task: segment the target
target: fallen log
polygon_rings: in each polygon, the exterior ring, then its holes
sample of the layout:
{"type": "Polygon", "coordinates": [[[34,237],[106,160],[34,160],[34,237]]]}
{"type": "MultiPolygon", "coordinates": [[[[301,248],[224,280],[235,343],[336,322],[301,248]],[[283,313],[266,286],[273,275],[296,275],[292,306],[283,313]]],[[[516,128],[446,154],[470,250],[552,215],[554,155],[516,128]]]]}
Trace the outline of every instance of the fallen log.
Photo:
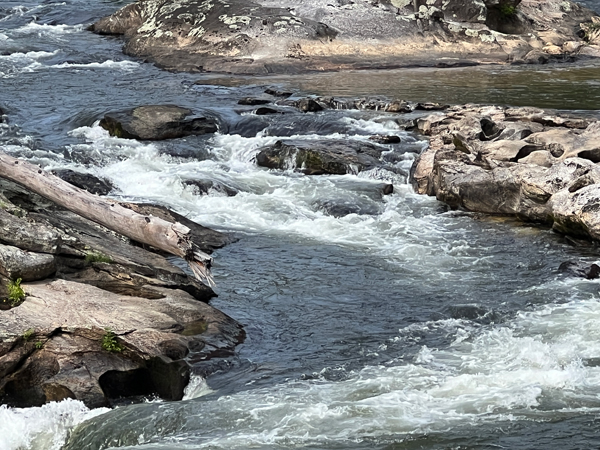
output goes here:
{"type": "Polygon", "coordinates": [[[156,248],[185,259],[196,277],[211,286],[215,286],[210,271],[212,258],[198,248],[191,238],[191,229],[177,222],[173,223],[150,215],[143,215],[125,207],[113,200],[104,199],[72,185],[32,164],[0,152],[0,177],[13,181],[69,210],[133,240],[156,248]]]}

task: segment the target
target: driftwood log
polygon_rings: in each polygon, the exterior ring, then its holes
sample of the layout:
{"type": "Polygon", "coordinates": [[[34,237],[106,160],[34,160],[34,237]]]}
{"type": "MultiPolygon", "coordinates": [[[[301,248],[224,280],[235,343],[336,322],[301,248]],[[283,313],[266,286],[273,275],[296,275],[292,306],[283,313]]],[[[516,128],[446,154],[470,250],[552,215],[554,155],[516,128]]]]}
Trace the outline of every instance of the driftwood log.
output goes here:
{"type": "Polygon", "coordinates": [[[143,243],[185,259],[196,277],[210,285],[214,285],[210,272],[212,258],[197,247],[191,239],[191,229],[177,222],[172,223],[150,215],[143,215],[124,207],[116,201],[102,198],[74,186],[32,164],[0,152],[0,177],[19,183],[34,192],[88,219],[138,242],[143,243]]]}

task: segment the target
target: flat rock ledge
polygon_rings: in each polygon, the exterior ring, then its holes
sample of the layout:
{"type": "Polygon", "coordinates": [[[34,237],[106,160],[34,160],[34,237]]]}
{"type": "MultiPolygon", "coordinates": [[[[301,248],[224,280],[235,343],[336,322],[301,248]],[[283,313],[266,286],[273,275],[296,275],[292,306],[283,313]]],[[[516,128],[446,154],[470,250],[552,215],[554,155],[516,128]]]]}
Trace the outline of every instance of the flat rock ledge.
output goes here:
{"type": "Polygon", "coordinates": [[[552,60],[561,61],[581,57],[596,57],[600,55],[595,13],[569,0],[340,0],[336,1],[310,0],[299,2],[288,0],[218,0],[139,0],[94,24],[91,29],[97,33],[123,35],[125,39],[124,53],[151,61],[168,70],[196,72],[263,73],[297,73],[309,71],[386,68],[416,66],[454,67],[484,63],[545,63],[552,60]]]}
{"type": "Polygon", "coordinates": [[[418,157],[411,170],[410,180],[416,192],[433,196],[455,208],[484,213],[515,215],[525,220],[551,224],[553,229],[561,233],[600,240],[600,138],[600,123],[596,119],[562,115],[534,108],[511,108],[492,106],[462,105],[415,120],[414,128],[431,138],[429,148],[418,157]]]}
{"type": "MultiPolygon", "coordinates": [[[[14,183],[0,180],[0,403],[21,407],[38,405],[67,398],[82,400],[87,406],[96,407],[155,396],[170,400],[181,400],[193,366],[210,373],[214,358],[228,357],[244,338],[244,330],[236,321],[207,304],[214,292],[181,269],[175,260],[141,245],[60,207],[14,183]],[[23,294],[16,297],[10,293],[19,283],[23,294]]],[[[231,241],[227,236],[194,223],[161,206],[122,204],[140,213],[182,223],[191,228],[194,242],[206,253],[231,241]]]]}

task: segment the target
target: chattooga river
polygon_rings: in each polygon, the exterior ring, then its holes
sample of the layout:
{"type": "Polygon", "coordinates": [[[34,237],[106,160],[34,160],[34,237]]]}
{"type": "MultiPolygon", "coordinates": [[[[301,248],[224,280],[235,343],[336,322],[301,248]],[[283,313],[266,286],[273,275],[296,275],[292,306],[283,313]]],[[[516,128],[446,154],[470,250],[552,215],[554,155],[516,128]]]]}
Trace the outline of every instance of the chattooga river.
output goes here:
{"type": "MultiPolygon", "coordinates": [[[[297,96],[324,95],[464,103],[471,102],[537,106],[571,110],[600,110],[600,63],[550,66],[361,72],[261,78],[169,73],[121,54],[121,39],[97,36],[85,30],[89,24],[127,4],[129,0],[1,0],[0,5],[0,100],[10,120],[0,127],[0,149],[51,168],[66,167],[108,178],[118,187],[117,197],[162,203],[207,226],[234,234],[240,240],[214,253],[218,297],[211,304],[243,323],[249,336],[233,358],[214,362],[218,370],[205,380],[197,373],[180,403],[155,401],[90,411],[76,400],[17,410],[0,406],[0,450],[97,449],[382,449],[587,449],[600,447],[600,283],[558,274],[558,265],[567,260],[597,261],[597,247],[576,247],[550,230],[513,221],[452,211],[431,198],[414,194],[405,179],[415,155],[427,145],[421,137],[400,130],[393,114],[352,111],[299,112],[262,118],[248,114],[252,108],[237,106],[238,98],[260,95],[268,87],[291,90],[297,96]],[[357,176],[312,176],[261,169],[252,161],[258,147],[286,137],[365,139],[372,134],[399,134],[404,142],[389,149],[397,170],[365,172],[357,176]],[[171,103],[219,116],[230,128],[215,135],[152,143],[112,138],[96,124],[105,112],[141,105],[171,103]],[[209,179],[240,192],[231,198],[217,191],[200,197],[181,182],[190,179],[209,179]],[[395,185],[395,193],[381,198],[376,188],[384,180],[395,185]]],[[[600,10],[600,1],[587,1],[587,5],[600,10]]]]}

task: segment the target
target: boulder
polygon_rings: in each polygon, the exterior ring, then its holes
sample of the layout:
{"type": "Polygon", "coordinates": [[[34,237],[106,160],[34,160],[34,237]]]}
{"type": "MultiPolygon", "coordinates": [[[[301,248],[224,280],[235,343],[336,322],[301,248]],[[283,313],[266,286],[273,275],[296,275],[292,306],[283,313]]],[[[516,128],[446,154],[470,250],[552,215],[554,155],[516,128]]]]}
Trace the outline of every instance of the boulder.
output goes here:
{"type": "Polygon", "coordinates": [[[312,140],[290,140],[288,141],[278,141],[274,144],[260,149],[256,157],[257,164],[263,167],[286,170],[290,169],[299,171],[309,175],[333,174],[340,175],[350,173],[354,174],[361,171],[381,166],[380,157],[382,152],[387,148],[364,142],[345,140],[326,140],[322,141],[312,140]]]}
{"type": "Polygon", "coordinates": [[[105,406],[121,397],[157,395],[167,400],[180,400],[189,379],[190,368],[184,358],[189,355],[198,357],[229,353],[243,337],[243,330],[234,320],[206,304],[201,303],[181,290],[163,289],[160,301],[138,297],[119,295],[87,285],[63,280],[24,284],[27,297],[19,307],[0,312],[0,323],[2,343],[0,347],[0,396],[2,403],[14,406],[32,406],[68,398],[80,399],[89,407],[105,406]]]}
{"type": "Polygon", "coordinates": [[[11,280],[16,280],[20,278],[24,281],[35,281],[43,279],[52,275],[56,272],[57,267],[54,255],[41,253],[28,252],[12,246],[0,245],[0,273],[11,280]]]}
{"type": "Polygon", "coordinates": [[[552,224],[554,230],[573,236],[581,236],[600,241],[600,168],[597,164],[600,160],[600,125],[596,120],[558,114],[533,108],[509,108],[468,105],[453,107],[444,115],[437,114],[417,120],[417,127],[432,136],[429,148],[416,159],[410,174],[411,183],[416,192],[435,196],[452,207],[493,214],[512,214],[528,220],[552,224]],[[499,132],[495,138],[482,131],[492,122],[499,132]]]}
{"type": "Polygon", "coordinates": [[[252,106],[258,105],[262,105],[271,103],[271,100],[267,99],[254,98],[250,97],[245,97],[247,98],[240,99],[238,102],[239,105],[254,105],[252,106]]]}
{"type": "Polygon", "coordinates": [[[159,140],[170,139],[194,135],[200,135],[217,132],[218,128],[216,119],[193,115],[191,110],[173,105],[149,105],[134,108],[130,110],[105,114],[99,125],[108,130],[111,136],[122,138],[146,140],[159,140]]]}
{"type": "Polygon", "coordinates": [[[596,279],[600,277],[600,266],[595,263],[589,264],[581,262],[568,261],[560,264],[558,271],[572,276],[580,277],[588,279],[596,279]]]}
{"type": "Polygon", "coordinates": [[[89,192],[100,195],[106,195],[111,192],[114,188],[111,182],[105,179],[99,178],[91,174],[77,172],[67,169],[54,169],[52,173],[67,182],[81,189],[87,190],[89,192]]]}
{"type": "Polygon", "coordinates": [[[393,135],[374,135],[369,137],[369,141],[370,140],[379,144],[397,144],[401,142],[401,138],[399,136],[393,135]]]}
{"type": "Polygon", "coordinates": [[[568,56],[582,53],[577,45],[583,39],[575,33],[581,30],[580,23],[592,23],[593,12],[568,0],[525,1],[509,0],[388,0],[377,1],[359,0],[331,2],[324,0],[297,1],[239,0],[222,0],[216,3],[203,0],[141,0],[95,23],[91,29],[102,34],[122,34],[125,39],[124,53],[148,59],[169,70],[199,72],[214,71],[219,72],[263,74],[408,66],[453,67],[489,62],[504,63],[511,61],[545,63],[560,50],[560,59],[565,51],[568,56]]]}

